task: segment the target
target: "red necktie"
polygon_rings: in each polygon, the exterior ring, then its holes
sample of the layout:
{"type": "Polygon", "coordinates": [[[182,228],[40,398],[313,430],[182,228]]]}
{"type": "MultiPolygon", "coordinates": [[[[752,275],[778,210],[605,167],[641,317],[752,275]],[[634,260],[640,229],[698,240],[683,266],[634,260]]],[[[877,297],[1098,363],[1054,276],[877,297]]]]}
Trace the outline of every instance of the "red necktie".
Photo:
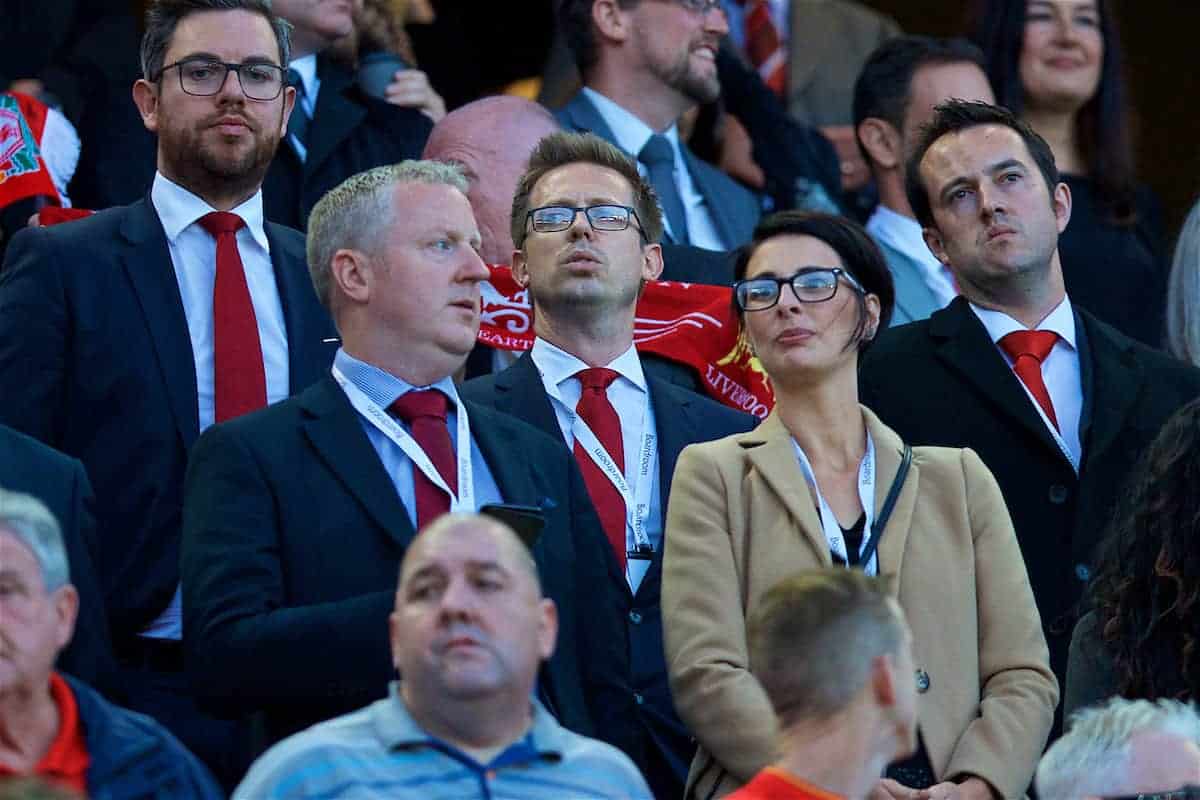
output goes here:
{"type": "Polygon", "coordinates": [[[199,224],[216,239],[216,272],[213,297],[214,381],[215,422],[220,422],[266,406],[267,401],[264,364],[255,314],[236,240],[236,233],[245,223],[240,217],[228,212],[211,212],[198,219],[199,224]]]}
{"type": "Polygon", "coordinates": [[[1059,335],[1052,331],[1014,331],[1002,337],[999,341],[999,345],[1014,361],[1013,370],[1028,389],[1057,430],[1058,423],[1052,402],[1042,376],[1041,365],[1054,346],[1059,335]]]}
{"type": "MultiPolygon", "coordinates": [[[[587,368],[574,375],[580,380],[582,390],[575,412],[594,434],[616,465],[624,472],[624,458],[620,420],[606,393],[608,387],[620,374],[606,368],[587,368]]],[[[574,454],[579,464],[587,489],[599,516],[602,526],[623,572],[626,564],[626,509],[624,499],[605,473],[585,451],[577,438],[574,445],[574,454]]]]}
{"type": "MultiPolygon", "coordinates": [[[[389,412],[409,425],[411,435],[427,456],[450,489],[457,494],[457,467],[454,448],[446,422],[447,398],[441,391],[431,389],[406,392],[389,407],[389,412]]],[[[424,472],[413,463],[413,476],[418,530],[450,510],[450,497],[425,476],[424,472]]]]}
{"type": "Polygon", "coordinates": [[[746,0],[744,10],[745,18],[745,50],[750,61],[768,87],[781,97],[785,96],[787,57],[777,29],[770,13],[769,0],[746,0]]]}

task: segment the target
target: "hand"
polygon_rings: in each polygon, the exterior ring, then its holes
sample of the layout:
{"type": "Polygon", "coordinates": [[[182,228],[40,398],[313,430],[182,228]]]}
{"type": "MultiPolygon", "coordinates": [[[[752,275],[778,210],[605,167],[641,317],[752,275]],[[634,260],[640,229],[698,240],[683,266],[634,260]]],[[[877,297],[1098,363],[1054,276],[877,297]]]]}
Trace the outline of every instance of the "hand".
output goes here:
{"type": "Polygon", "coordinates": [[[868,795],[866,800],[917,800],[921,795],[921,791],[909,788],[892,779],[883,778],[879,780],[868,795]]]}
{"type": "Polygon", "coordinates": [[[25,94],[30,96],[37,97],[43,92],[45,87],[41,80],[32,78],[26,78],[13,81],[8,87],[8,91],[25,94]]]}
{"type": "Polygon", "coordinates": [[[446,111],[444,101],[429,83],[426,73],[417,69],[405,69],[396,71],[392,81],[385,90],[385,100],[393,105],[415,108],[430,117],[435,123],[445,116],[446,111]]]}

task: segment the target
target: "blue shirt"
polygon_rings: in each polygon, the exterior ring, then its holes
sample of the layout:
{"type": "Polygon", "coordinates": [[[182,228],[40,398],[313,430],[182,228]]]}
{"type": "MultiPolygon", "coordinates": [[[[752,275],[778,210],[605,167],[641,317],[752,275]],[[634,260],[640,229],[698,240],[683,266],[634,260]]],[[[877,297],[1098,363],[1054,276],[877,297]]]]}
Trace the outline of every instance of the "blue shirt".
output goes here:
{"type": "Polygon", "coordinates": [[[560,725],[537,701],[533,701],[533,723],[528,733],[483,765],[450,744],[434,738],[420,728],[407,709],[399,692],[399,682],[392,683],[389,696],[353,713],[321,723],[278,743],[256,762],[233,795],[233,800],[321,800],[350,797],[359,800],[472,800],[648,800],[653,795],[635,766],[626,755],[608,744],[572,733],[560,725]]]}
{"type": "MultiPolygon", "coordinates": [[[[447,414],[447,426],[457,454],[457,409],[461,407],[461,402],[451,377],[446,377],[428,387],[415,387],[401,379],[379,368],[354,358],[339,347],[333,363],[349,381],[380,407],[386,409],[399,397],[412,390],[433,388],[442,391],[452,402],[447,414]]],[[[412,462],[402,449],[364,417],[359,415],[364,431],[388,474],[415,530],[417,526],[412,462]]],[[[477,506],[504,501],[491,471],[472,435],[471,450],[475,495],[477,506]]]]}

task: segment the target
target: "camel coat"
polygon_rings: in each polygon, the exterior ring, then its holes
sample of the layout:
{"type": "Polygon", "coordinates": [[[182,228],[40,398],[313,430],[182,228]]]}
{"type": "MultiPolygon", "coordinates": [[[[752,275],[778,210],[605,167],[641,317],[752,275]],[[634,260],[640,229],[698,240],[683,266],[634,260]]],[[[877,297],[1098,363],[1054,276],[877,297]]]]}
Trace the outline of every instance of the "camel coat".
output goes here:
{"type": "MultiPolygon", "coordinates": [[[[915,447],[911,468],[878,546],[880,573],[891,576],[911,628],[918,679],[918,720],[934,772],[942,781],[967,772],[985,779],[1006,798],[1020,798],[1028,786],[1050,730],[1058,694],[1039,617],[1006,506],[993,476],[971,449],[915,447]]],[[[745,621],[768,588],[800,570],[833,566],[812,493],[803,477],[790,435],[774,412],[756,430],[685,448],[676,467],[666,523],[662,600],[666,656],[678,712],[700,743],[689,777],[689,797],[722,797],[775,759],[776,720],[767,697],[748,665],[745,621]]],[[[876,512],[882,504],[902,459],[903,442],[866,408],[861,409],[877,453],[876,512]]]]}

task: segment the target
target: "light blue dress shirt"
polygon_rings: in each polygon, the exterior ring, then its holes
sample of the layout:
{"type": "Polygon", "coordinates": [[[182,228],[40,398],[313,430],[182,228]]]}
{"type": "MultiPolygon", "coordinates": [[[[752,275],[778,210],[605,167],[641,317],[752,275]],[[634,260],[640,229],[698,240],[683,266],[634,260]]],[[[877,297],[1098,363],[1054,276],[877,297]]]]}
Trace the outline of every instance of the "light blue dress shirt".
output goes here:
{"type": "MultiPolygon", "coordinates": [[[[409,391],[420,389],[436,389],[441,391],[453,402],[447,414],[447,426],[457,454],[457,408],[461,407],[461,401],[451,377],[447,377],[427,387],[416,387],[377,367],[354,358],[339,347],[334,359],[334,364],[348,380],[381,408],[386,409],[398,398],[409,391]]],[[[415,531],[417,526],[412,460],[393,441],[364,417],[359,415],[361,425],[391,480],[415,531]]],[[[504,501],[490,468],[480,451],[472,434],[471,451],[476,507],[504,501]]],[[[401,421],[407,431],[408,426],[401,421]]]]}

